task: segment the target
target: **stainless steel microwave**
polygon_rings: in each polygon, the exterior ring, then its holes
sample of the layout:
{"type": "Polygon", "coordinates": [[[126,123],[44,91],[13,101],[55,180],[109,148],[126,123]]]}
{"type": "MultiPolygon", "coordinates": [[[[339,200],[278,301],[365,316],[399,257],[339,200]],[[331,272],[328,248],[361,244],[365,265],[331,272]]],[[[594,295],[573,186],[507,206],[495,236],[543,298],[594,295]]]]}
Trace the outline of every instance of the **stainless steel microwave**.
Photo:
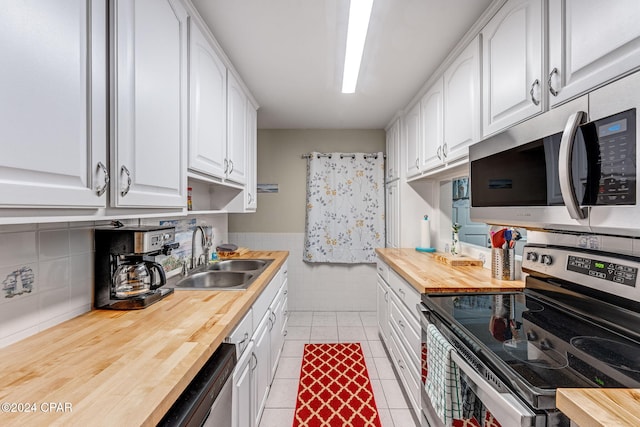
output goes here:
{"type": "Polygon", "coordinates": [[[638,137],[637,115],[640,110],[640,73],[635,73],[540,115],[470,147],[471,220],[493,224],[519,226],[531,229],[562,230],[628,236],[640,236],[640,208],[637,184],[639,152],[637,145],[638,137]]]}

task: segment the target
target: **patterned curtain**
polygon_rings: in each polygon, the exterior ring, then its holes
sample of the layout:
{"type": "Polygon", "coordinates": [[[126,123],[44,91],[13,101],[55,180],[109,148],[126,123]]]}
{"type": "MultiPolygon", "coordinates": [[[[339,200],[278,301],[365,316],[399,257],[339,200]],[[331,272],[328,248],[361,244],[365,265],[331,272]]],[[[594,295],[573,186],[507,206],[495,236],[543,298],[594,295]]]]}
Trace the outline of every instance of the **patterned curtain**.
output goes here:
{"type": "Polygon", "coordinates": [[[306,234],[303,258],[307,262],[348,263],[375,263],[375,247],[384,247],[385,238],[384,205],[384,153],[365,154],[361,153],[352,154],[342,153],[323,154],[314,152],[310,154],[307,166],[306,234]]]}

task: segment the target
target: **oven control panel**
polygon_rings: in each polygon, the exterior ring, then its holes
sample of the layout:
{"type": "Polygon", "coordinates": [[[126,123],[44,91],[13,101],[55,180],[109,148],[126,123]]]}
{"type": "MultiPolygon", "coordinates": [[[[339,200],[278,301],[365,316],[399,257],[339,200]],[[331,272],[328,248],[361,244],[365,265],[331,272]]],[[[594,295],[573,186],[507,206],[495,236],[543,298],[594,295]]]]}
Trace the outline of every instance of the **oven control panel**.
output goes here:
{"type": "Polygon", "coordinates": [[[638,277],[640,273],[640,257],[584,248],[537,244],[528,244],[523,248],[522,265],[522,271],[536,277],[547,279],[557,279],[640,303],[640,287],[638,277]]]}
{"type": "Polygon", "coordinates": [[[638,268],[618,263],[581,256],[569,255],[567,259],[567,270],[597,278],[629,286],[635,287],[638,272],[638,268]]]}

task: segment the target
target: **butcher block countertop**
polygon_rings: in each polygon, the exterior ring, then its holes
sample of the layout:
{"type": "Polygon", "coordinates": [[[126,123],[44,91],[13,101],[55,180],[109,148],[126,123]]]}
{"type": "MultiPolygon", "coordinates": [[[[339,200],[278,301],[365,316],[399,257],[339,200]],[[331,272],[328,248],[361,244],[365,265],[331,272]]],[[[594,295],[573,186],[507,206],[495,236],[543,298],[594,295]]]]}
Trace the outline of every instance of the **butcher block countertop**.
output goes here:
{"type": "Polygon", "coordinates": [[[488,292],[518,290],[524,288],[524,282],[519,280],[513,281],[500,280],[491,278],[491,271],[480,266],[450,266],[438,260],[430,253],[419,252],[414,249],[377,248],[377,255],[420,293],[449,292],[488,292]]]}
{"type": "Polygon", "coordinates": [[[574,422],[581,427],[614,427],[635,427],[640,426],[640,390],[636,389],[558,389],[556,396],[557,407],[574,422]]]}
{"type": "Polygon", "coordinates": [[[94,310],[0,350],[0,405],[0,426],[46,425],[113,426],[156,425],[201,368],[245,314],[288,257],[287,251],[252,251],[243,254],[242,258],[270,258],[275,260],[246,291],[177,291],[160,301],[142,310],[124,311],[94,310]]]}

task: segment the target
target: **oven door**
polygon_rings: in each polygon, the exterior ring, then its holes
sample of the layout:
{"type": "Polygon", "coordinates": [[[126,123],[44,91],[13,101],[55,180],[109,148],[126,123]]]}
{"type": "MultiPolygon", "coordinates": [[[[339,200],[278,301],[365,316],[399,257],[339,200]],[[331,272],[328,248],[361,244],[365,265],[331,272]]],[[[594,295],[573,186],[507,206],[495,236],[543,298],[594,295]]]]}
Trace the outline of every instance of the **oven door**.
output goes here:
{"type": "MultiPolygon", "coordinates": [[[[458,367],[463,400],[463,418],[453,420],[452,427],[510,427],[514,426],[531,427],[541,427],[545,425],[545,416],[534,412],[509,391],[499,391],[489,382],[491,375],[482,376],[462,357],[455,351],[450,354],[453,361],[458,367]]],[[[427,327],[430,322],[427,316],[428,310],[422,303],[419,310],[421,319],[422,335],[422,349],[421,353],[422,373],[422,397],[423,427],[444,427],[443,423],[436,414],[427,395],[425,384],[429,367],[427,363],[428,350],[427,345],[427,327]]],[[[434,324],[441,330],[447,327],[437,320],[434,324]]],[[[474,363],[483,363],[478,360],[474,360],[474,363]]],[[[448,331],[444,336],[452,332],[448,331]]],[[[487,372],[484,368],[482,372],[487,372]]]]}

